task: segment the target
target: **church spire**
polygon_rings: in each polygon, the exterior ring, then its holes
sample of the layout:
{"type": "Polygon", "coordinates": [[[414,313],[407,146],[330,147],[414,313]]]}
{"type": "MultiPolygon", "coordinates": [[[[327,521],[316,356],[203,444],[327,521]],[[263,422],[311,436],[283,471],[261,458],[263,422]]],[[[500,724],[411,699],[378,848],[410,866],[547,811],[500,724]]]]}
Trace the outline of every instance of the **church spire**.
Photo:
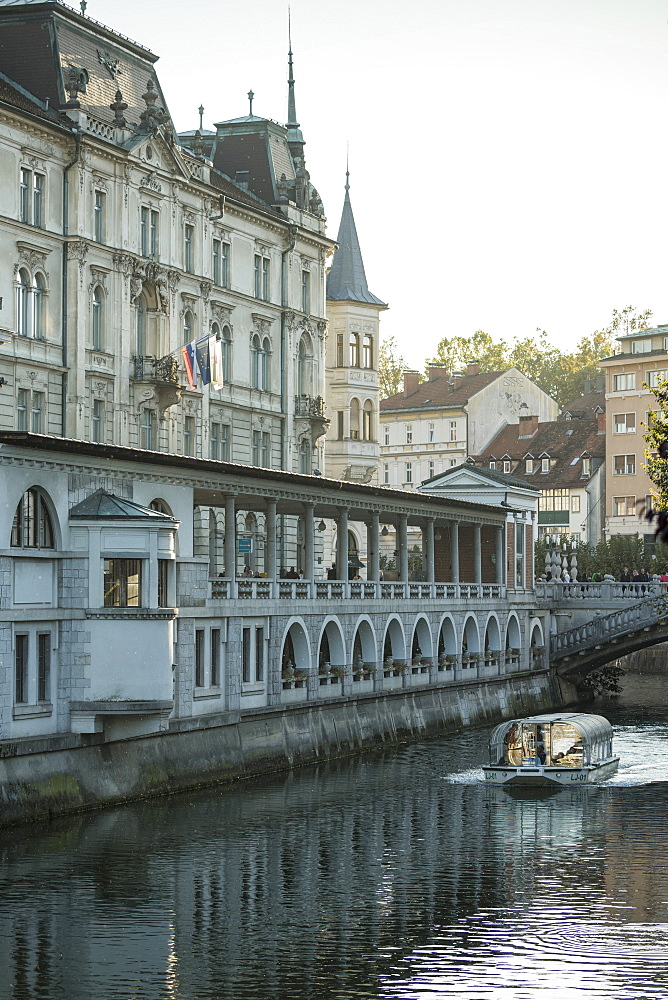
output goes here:
{"type": "Polygon", "coordinates": [[[295,90],[295,84],[293,72],[293,54],[291,46],[291,30],[290,9],[288,9],[289,21],[288,86],[288,120],[286,124],[287,132],[287,141],[293,155],[303,156],[303,149],[304,141],[303,136],[300,130],[296,115],[295,90]]]}
{"type": "Polygon", "coordinates": [[[368,287],[350,199],[349,170],[347,161],[344,204],[337,239],[338,247],[333,256],[331,268],[327,277],[326,297],[330,300],[342,300],[364,302],[385,308],[386,304],[372,293],[368,287]]]}

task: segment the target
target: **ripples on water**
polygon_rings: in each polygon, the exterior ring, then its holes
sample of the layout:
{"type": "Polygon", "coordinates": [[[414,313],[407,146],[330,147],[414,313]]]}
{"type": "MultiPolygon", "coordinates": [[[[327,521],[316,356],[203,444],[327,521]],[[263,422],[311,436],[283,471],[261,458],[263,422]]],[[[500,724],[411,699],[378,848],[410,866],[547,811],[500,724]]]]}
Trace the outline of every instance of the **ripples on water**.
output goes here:
{"type": "Polygon", "coordinates": [[[526,795],[484,785],[478,768],[485,758],[486,731],[471,732],[271,778],[252,784],[163,800],[56,823],[44,830],[15,830],[0,839],[0,935],[5,959],[0,965],[0,1000],[359,1000],[437,1000],[531,1000],[540,996],[561,1000],[666,1000],[668,987],[668,716],[636,717],[627,712],[612,718],[622,765],[614,779],[602,786],[526,795]]]}

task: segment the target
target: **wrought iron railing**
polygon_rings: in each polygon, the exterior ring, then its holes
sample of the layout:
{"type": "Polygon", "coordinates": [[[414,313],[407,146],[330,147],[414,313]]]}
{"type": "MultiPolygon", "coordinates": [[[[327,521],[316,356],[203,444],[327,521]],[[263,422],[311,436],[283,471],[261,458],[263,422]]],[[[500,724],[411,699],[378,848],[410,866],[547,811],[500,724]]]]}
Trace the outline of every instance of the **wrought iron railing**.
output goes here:
{"type": "Polygon", "coordinates": [[[178,384],[179,380],[179,366],[177,361],[173,356],[169,355],[159,359],[151,357],[136,356],[132,359],[134,367],[134,381],[151,381],[178,384]]]}
{"type": "Polygon", "coordinates": [[[304,394],[295,396],[295,415],[303,417],[324,418],[325,414],[325,403],[324,398],[320,396],[314,397],[304,394]]]}

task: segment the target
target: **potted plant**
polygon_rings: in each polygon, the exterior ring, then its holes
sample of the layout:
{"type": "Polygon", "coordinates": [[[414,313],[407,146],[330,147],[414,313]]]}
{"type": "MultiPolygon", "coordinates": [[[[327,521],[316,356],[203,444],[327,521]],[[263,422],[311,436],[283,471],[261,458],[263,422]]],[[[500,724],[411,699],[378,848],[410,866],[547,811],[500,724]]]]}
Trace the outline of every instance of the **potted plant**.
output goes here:
{"type": "Polygon", "coordinates": [[[342,681],[345,675],[346,670],[345,665],[336,665],[331,667],[331,673],[340,681],[342,681]]]}
{"type": "Polygon", "coordinates": [[[375,671],[375,664],[366,662],[362,666],[363,679],[367,680],[373,678],[375,671]]]}
{"type": "Polygon", "coordinates": [[[308,671],[304,669],[295,669],[294,674],[294,679],[295,687],[302,687],[304,683],[307,679],[308,671]]]}

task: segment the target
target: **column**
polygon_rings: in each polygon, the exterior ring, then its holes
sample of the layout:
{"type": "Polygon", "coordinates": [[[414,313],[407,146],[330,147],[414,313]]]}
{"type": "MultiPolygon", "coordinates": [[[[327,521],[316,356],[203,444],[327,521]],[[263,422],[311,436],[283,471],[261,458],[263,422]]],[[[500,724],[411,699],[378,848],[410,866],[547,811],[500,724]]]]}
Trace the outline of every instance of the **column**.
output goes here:
{"type": "Polygon", "coordinates": [[[459,584],[460,580],[459,565],[459,524],[455,522],[451,522],[451,574],[453,583],[459,584]]]}
{"type": "Polygon", "coordinates": [[[380,574],[379,527],[380,521],[378,512],[372,512],[367,523],[367,580],[378,582],[380,574]]]}
{"type": "Polygon", "coordinates": [[[425,556],[426,579],[429,584],[433,584],[435,580],[434,532],[434,518],[427,518],[422,537],[425,556]]]}
{"type": "Polygon", "coordinates": [[[407,538],[407,515],[399,515],[397,519],[397,557],[399,573],[399,580],[402,582],[408,582],[408,561],[407,538]]]}
{"type": "Polygon", "coordinates": [[[315,560],[314,519],[314,506],[311,502],[304,504],[304,530],[305,552],[305,579],[313,582],[315,573],[315,560]]]}
{"type": "Polygon", "coordinates": [[[225,575],[229,582],[229,598],[236,598],[236,496],[227,494],[225,498],[225,575]]]}
{"type": "Polygon", "coordinates": [[[473,552],[474,574],[474,582],[478,584],[482,583],[482,571],[481,548],[481,524],[473,524],[473,552]]]}
{"type": "Polygon", "coordinates": [[[500,525],[497,530],[496,539],[496,583],[500,585],[504,585],[504,568],[505,560],[504,555],[505,551],[504,538],[504,526],[500,525]]]}
{"type": "Polygon", "coordinates": [[[266,538],[265,569],[269,580],[272,581],[272,596],[274,591],[274,587],[277,576],[277,503],[275,500],[268,500],[266,508],[266,538]]]}
{"type": "Polygon", "coordinates": [[[344,508],[339,511],[339,515],[337,519],[337,548],[336,563],[337,577],[339,580],[348,581],[348,509],[344,508]]]}

